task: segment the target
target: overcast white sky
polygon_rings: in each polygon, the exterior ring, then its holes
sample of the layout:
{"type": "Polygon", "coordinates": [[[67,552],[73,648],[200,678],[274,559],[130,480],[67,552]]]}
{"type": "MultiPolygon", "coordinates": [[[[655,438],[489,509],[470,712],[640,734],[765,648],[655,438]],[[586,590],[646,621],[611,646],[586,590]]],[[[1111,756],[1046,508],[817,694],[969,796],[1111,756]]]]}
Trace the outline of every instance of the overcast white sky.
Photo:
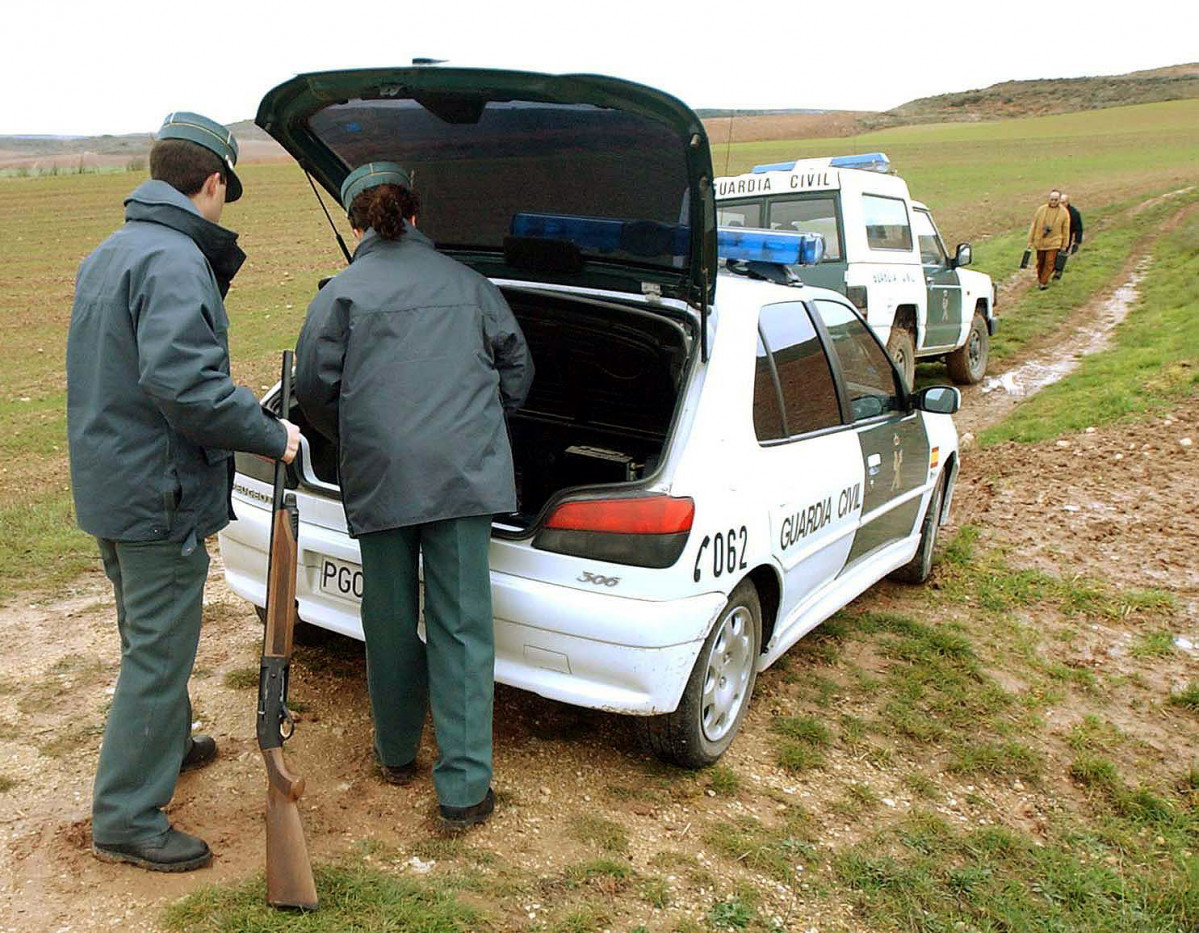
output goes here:
{"type": "Polygon", "coordinates": [[[770,0],[713,4],[667,0],[597,0],[545,2],[451,0],[362,3],[294,1],[286,3],[113,0],[5,2],[0,24],[5,36],[0,57],[0,133],[79,134],[153,132],[172,109],[196,110],[226,123],[253,117],[263,92],[298,72],[408,64],[413,56],[446,58],[455,66],[611,74],[664,89],[694,107],[885,109],[919,96],[978,87],[1009,79],[1109,74],[1199,60],[1195,0],[1062,3],[903,2],[770,0]]]}

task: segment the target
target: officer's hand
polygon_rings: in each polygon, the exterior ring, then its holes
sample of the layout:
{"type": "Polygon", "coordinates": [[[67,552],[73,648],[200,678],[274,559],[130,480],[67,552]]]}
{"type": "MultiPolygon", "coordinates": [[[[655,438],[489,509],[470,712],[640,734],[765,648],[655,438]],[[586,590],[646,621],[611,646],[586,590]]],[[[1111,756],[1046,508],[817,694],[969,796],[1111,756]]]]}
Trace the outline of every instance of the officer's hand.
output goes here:
{"type": "Polygon", "coordinates": [[[294,424],[284,419],[280,419],[280,423],[284,425],[287,431],[287,446],[281,458],[282,462],[289,465],[294,459],[298,451],[301,435],[298,427],[294,424]]]}

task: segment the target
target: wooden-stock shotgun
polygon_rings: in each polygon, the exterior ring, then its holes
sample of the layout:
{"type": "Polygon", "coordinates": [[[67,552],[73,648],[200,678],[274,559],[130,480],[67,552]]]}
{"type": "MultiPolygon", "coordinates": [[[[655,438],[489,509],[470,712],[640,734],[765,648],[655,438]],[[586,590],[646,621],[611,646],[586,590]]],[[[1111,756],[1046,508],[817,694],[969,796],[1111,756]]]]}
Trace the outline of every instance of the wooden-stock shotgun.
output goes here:
{"type": "MultiPolygon", "coordinates": [[[[283,744],[294,733],[294,721],[286,704],[292,651],[297,563],[298,512],[294,494],[285,490],[286,468],[280,459],[275,465],[272,524],[269,555],[266,616],[258,694],[256,731],[268,778],[266,806],[266,872],[268,901],[273,907],[316,908],[318,900],[297,804],[304,790],[304,780],[288,772],[283,757],[283,744]]],[[[284,351],[282,368],[280,418],[289,418],[293,352],[284,351]]]]}

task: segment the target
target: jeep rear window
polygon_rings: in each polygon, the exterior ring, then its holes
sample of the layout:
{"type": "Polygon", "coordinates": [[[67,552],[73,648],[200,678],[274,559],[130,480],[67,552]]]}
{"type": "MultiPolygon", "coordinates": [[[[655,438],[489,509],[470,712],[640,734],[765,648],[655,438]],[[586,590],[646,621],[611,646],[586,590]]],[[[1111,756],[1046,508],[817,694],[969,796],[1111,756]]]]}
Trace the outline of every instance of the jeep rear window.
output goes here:
{"type": "Polygon", "coordinates": [[[731,203],[717,203],[717,226],[733,227],[762,228],[762,202],[731,203]]]}
{"type": "Polygon", "coordinates": [[[825,247],[823,262],[836,262],[842,260],[842,248],[835,200],[831,197],[819,197],[788,200],[774,200],[770,202],[768,222],[770,229],[819,234],[824,237],[825,247]]]}
{"type": "Polygon", "coordinates": [[[906,205],[902,199],[874,195],[862,194],[863,214],[868,245],[870,249],[911,251],[912,247],[912,235],[906,205]]]}
{"type": "MultiPolygon", "coordinates": [[[[355,99],[325,107],[308,118],[310,129],[349,169],[371,161],[394,160],[413,172],[413,186],[423,201],[420,228],[440,246],[501,248],[517,213],[539,213],[660,222],[667,225],[689,224],[689,209],[686,141],[657,120],[634,113],[584,104],[562,104],[520,100],[487,102],[478,113],[463,114],[443,102],[397,99],[355,99]]],[[[634,255],[618,250],[604,254],[607,258],[685,270],[688,257],[634,255]]]]}

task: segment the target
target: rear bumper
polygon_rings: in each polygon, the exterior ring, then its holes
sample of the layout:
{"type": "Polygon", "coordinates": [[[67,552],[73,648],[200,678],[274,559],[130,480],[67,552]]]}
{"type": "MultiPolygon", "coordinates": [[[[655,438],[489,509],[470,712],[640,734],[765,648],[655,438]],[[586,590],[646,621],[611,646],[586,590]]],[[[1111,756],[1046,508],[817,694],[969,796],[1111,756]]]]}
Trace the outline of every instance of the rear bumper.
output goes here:
{"type": "MultiPolygon", "coordinates": [[[[726,600],[717,592],[661,602],[572,589],[493,570],[491,574],[496,651],[495,680],[562,702],[616,712],[647,715],[675,710],[705,637],[726,600]]],[[[303,621],[362,640],[358,602],[321,592],[318,575],[325,556],[360,564],[357,543],[346,535],[301,522],[297,574],[298,614],[303,621]]],[[[265,605],[270,512],[235,499],[239,520],[221,532],[220,543],[226,578],[231,590],[258,606],[265,605]]]]}

